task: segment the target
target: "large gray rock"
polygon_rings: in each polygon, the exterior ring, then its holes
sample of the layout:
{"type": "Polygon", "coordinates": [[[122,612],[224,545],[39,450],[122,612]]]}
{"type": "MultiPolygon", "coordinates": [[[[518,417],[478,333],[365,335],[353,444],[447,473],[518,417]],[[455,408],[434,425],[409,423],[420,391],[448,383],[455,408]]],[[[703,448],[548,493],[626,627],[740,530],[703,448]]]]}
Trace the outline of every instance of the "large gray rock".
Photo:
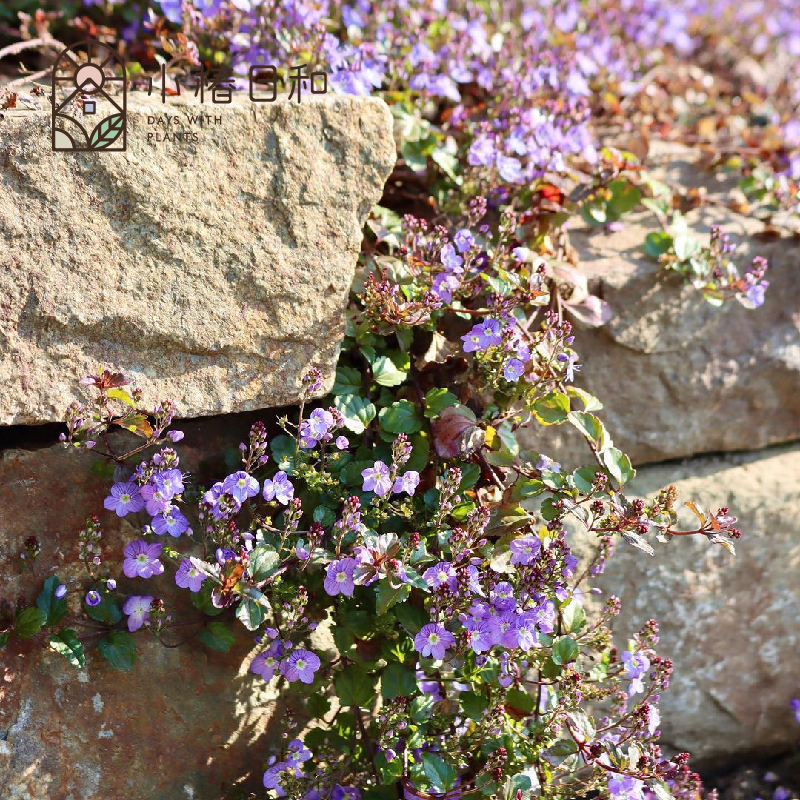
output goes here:
{"type": "MultiPolygon", "coordinates": [[[[673,482],[678,487],[681,501],[692,500],[713,511],[726,504],[738,517],[743,536],[736,543],[736,558],[701,537],[680,537],[657,547],[653,558],[620,542],[603,575],[595,579],[595,585],[622,598],[622,613],[613,626],[620,646],[647,620],[655,617],[661,625],[660,653],[674,661],[673,681],[661,700],[663,743],[672,750],[689,751],[699,764],[731,766],[740,756],[771,755],[790,750],[797,743],[798,727],[789,703],[797,695],[800,636],[800,543],[797,521],[800,516],[800,446],[794,444],[745,455],[694,459],[678,464],[642,468],[631,486],[632,493],[651,497],[661,488],[673,482]]],[[[684,523],[694,528],[697,520],[689,514],[684,523]]]]}
{"type": "MultiPolygon", "coordinates": [[[[714,223],[722,226],[740,245],[737,255],[746,266],[756,254],[768,257],[770,286],[763,306],[752,311],[731,300],[720,309],[708,305],[696,290],[667,274],[641,250],[647,233],[659,227],[655,217],[648,212],[626,216],[624,229],[610,234],[578,228],[569,235],[579,258],[579,269],[589,277],[590,285],[611,307],[615,316],[601,329],[577,328],[575,346],[584,364],[576,382],[605,403],[601,415],[616,445],[630,455],[635,465],[703,453],[754,449],[800,437],[800,238],[786,234],[768,243],[757,238],[764,224],[715,205],[689,212],[686,219],[701,238],[714,223]]],[[[591,453],[570,425],[553,428],[532,427],[525,436],[526,446],[546,452],[569,466],[591,462],[591,453]]],[[[684,187],[707,186],[710,196],[722,197],[721,187],[692,162],[698,154],[680,149],[656,174],[684,187]]]]}
{"type": "Polygon", "coordinates": [[[199,416],[274,406],[298,400],[301,376],[311,364],[321,367],[329,387],[344,327],[344,310],[367,212],[378,199],[395,159],[391,115],[383,100],[319,95],[297,102],[256,103],[239,96],[232,105],[199,105],[193,94],[166,102],[131,92],[128,99],[128,152],[62,153],[51,151],[49,111],[7,111],[0,123],[0,424],[32,424],[58,420],[76,395],[76,379],[105,365],[131,373],[152,400],[169,396],[177,402],[180,416],[199,416]],[[177,115],[181,124],[168,126],[197,133],[197,141],[163,141],[165,128],[147,121],[177,115]],[[221,123],[193,127],[185,119],[201,110],[221,118],[221,123]]]}

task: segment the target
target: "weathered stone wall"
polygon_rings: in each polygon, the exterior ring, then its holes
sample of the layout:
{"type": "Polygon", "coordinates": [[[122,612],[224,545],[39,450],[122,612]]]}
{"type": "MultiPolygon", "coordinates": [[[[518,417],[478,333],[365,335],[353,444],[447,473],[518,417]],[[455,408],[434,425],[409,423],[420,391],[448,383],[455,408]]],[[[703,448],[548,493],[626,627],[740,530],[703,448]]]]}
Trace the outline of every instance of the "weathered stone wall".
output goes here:
{"type": "Polygon", "coordinates": [[[395,159],[391,114],[382,100],[316,95],[301,102],[255,103],[239,95],[231,105],[200,106],[192,94],[163,103],[133,92],[128,99],[128,150],[123,153],[67,153],[51,151],[49,112],[6,111],[0,123],[0,424],[32,424],[60,420],[68,403],[77,398],[75,377],[96,372],[100,364],[130,372],[151,399],[174,398],[182,416],[192,417],[281,405],[298,399],[301,375],[311,364],[322,368],[329,388],[344,326],[344,310],[367,212],[378,200],[395,159]],[[197,142],[156,142],[148,138],[166,129],[147,121],[175,116],[183,122],[169,126],[196,132],[197,142]],[[191,126],[185,119],[203,110],[221,118],[219,125],[191,126]]]}

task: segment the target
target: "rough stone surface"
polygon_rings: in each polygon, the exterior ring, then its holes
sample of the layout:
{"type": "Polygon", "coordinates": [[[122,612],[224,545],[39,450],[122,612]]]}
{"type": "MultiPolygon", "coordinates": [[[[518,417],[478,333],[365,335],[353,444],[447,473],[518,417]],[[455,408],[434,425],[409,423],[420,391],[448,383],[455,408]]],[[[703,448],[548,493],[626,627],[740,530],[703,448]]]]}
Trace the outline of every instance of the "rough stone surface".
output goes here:
{"type": "Polygon", "coordinates": [[[344,327],[344,309],[367,212],[378,199],[395,159],[390,112],[382,100],[319,95],[297,102],[255,103],[239,96],[232,105],[200,105],[194,96],[171,99],[167,104],[131,92],[128,101],[128,152],[52,153],[49,112],[7,111],[0,125],[0,424],[33,424],[61,419],[65,407],[76,398],[75,379],[107,365],[130,372],[151,398],[171,397],[178,403],[180,416],[191,417],[281,405],[298,399],[301,374],[311,365],[322,367],[329,387],[344,327]],[[196,132],[197,142],[162,141],[166,128],[147,120],[179,117],[168,129],[196,132]],[[187,122],[187,115],[211,111],[223,121],[200,128],[187,122]]]}
{"type": "MultiPolygon", "coordinates": [[[[671,482],[677,486],[682,501],[690,499],[714,510],[726,504],[738,517],[743,536],[735,543],[737,554],[734,559],[720,546],[711,546],[705,538],[682,537],[657,547],[654,557],[620,543],[605,572],[594,581],[605,593],[620,596],[623,612],[613,624],[620,646],[650,617],[661,624],[660,653],[675,662],[672,684],[661,700],[663,743],[672,750],[690,752],[699,764],[731,766],[742,756],[773,755],[791,750],[797,742],[797,724],[788,702],[797,695],[797,656],[800,640],[798,613],[800,606],[800,539],[797,534],[797,520],[800,515],[800,446],[794,444],[745,455],[693,459],[679,464],[644,467],[631,485],[632,493],[650,497],[671,482]]],[[[697,520],[687,510],[687,527],[697,520]]]]}
{"type": "MultiPolygon", "coordinates": [[[[675,276],[660,276],[658,266],[641,251],[646,235],[658,226],[650,212],[626,216],[624,229],[611,234],[577,229],[569,236],[595,292],[611,305],[615,317],[601,329],[578,328],[575,345],[584,365],[576,383],[604,402],[602,417],[616,445],[630,455],[635,465],[703,453],[752,449],[800,438],[800,247],[800,239],[786,234],[774,242],[759,241],[754,235],[763,230],[762,222],[713,206],[686,214],[692,229],[702,237],[712,224],[720,224],[741,245],[737,252],[745,265],[758,253],[769,259],[769,287],[763,307],[749,311],[734,300],[717,309],[704,302],[698,291],[684,284],[675,276]]],[[[550,429],[532,428],[525,445],[556,455],[559,460],[571,466],[591,462],[589,450],[569,424],[550,429]]],[[[705,185],[712,197],[720,191],[694,163],[697,153],[680,148],[656,174],[684,187],[705,185]]]]}
{"type": "MultiPolygon", "coordinates": [[[[94,648],[87,651],[87,668],[78,671],[36,639],[13,643],[0,650],[0,794],[4,800],[106,800],[111,797],[141,800],[220,800],[233,783],[243,778],[247,787],[258,790],[261,770],[285,723],[286,706],[271,687],[247,670],[253,654],[251,637],[233,618],[229,622],[237,633],[237,643],[228,654],[214,653],[195,640],[173,649],[164,648],[144,632],[134,634],[139,656],[130,674],[112,670],[94,648]]],[[[32,605],[44,579],[54,573],[67,584],[86,575],[77,562],[77,533],[90,513],[100,513],[103,526],[103,558],[114,574],[121,561],[123,543],[137,536],[131,526],[101,508],[109,483],[88,471],[93,457],[56,447],[34,450],[8,449],[0,453],[0,596],[12,600],[21,595],[32,605]],[[29,535],[37,535],[43,548],[33,574],[22,569],[17,556],[29,535]]],[[[220,458],[226,447],[235,447],[252,420],[252,414],[183,423],[187,443],[178,445],[184,466],[206,482],[211,474],[202,468],[213,450],[220,458]]],[[[119,578],[120,593],[147,593],[163,597],[179,620],[197,617],[188,602],[188,592],[176,588],[167,575],[147,581],[119,578]]],[[[197,628],[178,628],[169,635],[172,644],[197,628]]],[[[72,609],[79,601],[78,594],[69,594],[72,609]]]]}

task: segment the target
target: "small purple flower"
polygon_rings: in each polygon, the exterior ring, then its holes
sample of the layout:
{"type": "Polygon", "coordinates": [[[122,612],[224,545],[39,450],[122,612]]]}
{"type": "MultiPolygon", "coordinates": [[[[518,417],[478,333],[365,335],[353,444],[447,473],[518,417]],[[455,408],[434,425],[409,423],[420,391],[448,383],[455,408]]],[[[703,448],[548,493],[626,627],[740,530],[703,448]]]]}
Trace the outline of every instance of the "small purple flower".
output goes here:
{"type": "Polygon", "coordinates": [[[324,581],[324,588],[328,595],[333,596],[340,594],[350,597],[352,597],[354,590],[354,583],[353,574],[358,564],[354,558],[346,557],[329,564],[326,571],[326,577],[324,581]]]}
{"type": "Polygon", "coordinates": [[[320,440],[328,438],[330,429],[334,427],[335,421],[331,412],[325,409],[318,408],[312,411],[308,419],[303,421],[300,428],[300,445],[305,449],[310,449],[316,446],[320,440]]]}
{"type": "Polygon", "coordinates": [[[463,348],[465,352],[472,352],[485,350],[490,347],[498,345],[502,343],[502,335],[500,323],[494,319],[489,319],[484,322],[476,325],[468,333],[461,337],[464,344],[463,348]]]}
{"type": "Polygon", "coordinates": [[[486,137],[479,137],[471,144],[467,157],[468,163],[473,166],[490,166],[493,162],[495,158],[495,147],[492,141],[486,137]]]}
{"type": "Polygon", "coordinates": [[[565,377],[568,382],[573,382],[575,378],[575,374],[581,370],[581,366],[577,363],[578,359],[578,355],[574,353],[569,355],[565,368],[565,377]]]}
{"type": "Polygon", "coordinates": [[[261,676],[266,681],[270,681],[279,667],[279,660],[283,652],[283,647],[279,641],[273,641],[268,648],[257,655],[250,664],[250,671],[261,676]]]}
{"type": "Polygon", "coordinates": [[[312,752],[308,749],[300,739],[294,739],[289,742],[287,746],[288,753],[287,757],[287,761],[291,763],[302,763],[312,759],[312,752]]]}
{"type": "Polygon", "coordinates": [[[259,482],[245,471],[239,471],[227,476],[223,482],[222,487],[224,492],[231,495],[240,503],[241,503],[259,493],[259,482]]]}
{"type": "Polygon", "coordinates": [[[118,517],[123,517],[129,513],[134,512],[138,512],[144,508],[145,502],[141,494],[138,486],[132,482],[125,482],[121,483],[116,483],[111,487],[109,496],[104,499],[104,507],[109,510],[114,510],[118,517]]]}
{"type": "Polygon", "coordinates": [[[153,484],[149,483],[141,487],[140,492],[145,501],[145,506],[148,514],[155,516],[168,510],[171,505],[172,494],[169,489],[165,489],[153,484]]]}
{"type": "Polygon", "coordinates": [[[500,644],[508,649],[512,649],[519,646],[519,621],[516,615],[512,612],[504,612],[490,618],[489,623],[495,644],[500,644]]]}
{"type": "Polygon", "coordinates": [[[519,647],[525,650],[530,650],[538,644],[538,634],[536,629],[537,619],[537,615],[532,612],[527,612],[519,616],[517,628],[518,634],[519,647]]]}
{"type": "Polygon", "coordinates": [[[144,540],[136,540],[127,544],[124,550],[123,572],[129,578],[137,577],[148,578],[163,573],[164,569],[163,565],[158,559],[163,545],[156,543],[150,544],[144,540]]]}
{"type": "Polygon", "coordinates": [[[419,472],[411,470],[396,478],[393,488],[393,493],[398,493],[405,492],[413,497],[420,480],[419,472]]]}
{"type": "Polygon", "coordinates": [[[294,486],[284,471],[278,471],[272,479],[265,479],[262,493],[265,500],[269,501],[276,500],[283,505],[288,505],[294,495],[294,486]]]}
{"type": "Polygon", "coordinates": [[[504,367],[503,374],[506,380],[513,383],[517,382],[524,372],[525,367],[522,361],[517,358],[511,358],[506,363],[504,367]]]}
{"type": "Polygon", "coordinates": [[[609,794],[613,800],[643,800],[645,784],[642,781],[631,776],[615,775],[608,780],[609,794]]]}
{"type": "Polygon", "coordinates": [[[535,465],[536,469],[543,471],[550,471],[560,473],[561,471],[561,464],[552,460],[548,457],[546,455],[540,454],[537,464],[535,465]]]}
{"type": "Polygon", "coordinates": [[[181,441],[184,437],[184,432],[175,430],[172,430],[167,433],[167,437],[169,438],[171,442],[176,443],[181,441]]]}
{"type": "Polygon", "coordinates": [[[127,599],[123,605],[123,611],[128,617],[127,624],[129,631],[133,632],[141,628],[149,619],[149,615],[153,598],[152,596],[132,596],[127,599]]]}
{"type": "Polygon", "coordinates": [[[58,599],[62,599],[67,593],[67,588],[65,584],[61,584],[55,589],[54,596],[58,599]]]}
{"type": "Polygon", "coordinates": [[[634,653],[628,651],[624,651],[621,656],[621,660],[625,667],[625,674],[631,681],[628,692],[629,696],[639,693],[644,691],[644,685],[641,678],[646,674],[650,667],[650,661],[642,652],[634,653]]]}
{"type": "Polygon", "coordinates": [[[467,633],[467,640],[475,653],[480,654],[489,651],[493,644],[493,637],[488,620],[485,618],[481,618],[462,616],[462,623],[467,633]]]}
{"type": "Polygon", "coordinates": [[[349,446],[349,439],[345,436],[341,435],[335,439],[334,445],[340,450],[346,450],[349,446]]]}
{"type": "Polygon", "coordinates": [[[423,626],[417,634],[414,640],[415,649],[424,657],[431,657],[438,660],[444,659],[446,650],[455,643],[455,637],[441,625],[430,623],[423,626]]]}
{"type": "Polygon", "coordinates": [[[447,270],[451,272],[458,272],[462,270],[463,259],[457,254],[453,245],[448,243],[442,247],[440,256],[442,263],[447,270]]]}
{"type": "Polygon", "coordinates": [[[524,179],[521,170],[521,164],[518,158],[502,155],[498,155],[496,161],[497,168],[500,175],[504,180],[510,183],[522,183],[524,179]]]}
{"type": "Polygon", "coordinates": [[[188,520],[176,507],[172,506],[169,511],[161,514],[153,518],[152,527],[156,534],[161,535],[167,533],[176,538],[188,530],[189,526],[188,520]]]}
{"type": "Polygon", "coordinates": [[[744,294],[745,297],[753,307],[759,307],[764,304],[766,290],[769,285],[769,281],[762,281],[751,285],[744,294]]]}
{"type": "Polygon", "coordinates": [[[429,568],[424,572],[422,577],[431,589],[435,590],[444,587],[455,593],[457,589],[457,579],[455,569],[451,563],[447,562],[441,562],[429,568]]]}
{"type": "Polygon", "coordinates": [[[520,564],[525,565],[529,565],[534,562],[541,548],[541,543],[538,537],[533,534],[513,540],[510,544],[511,555],[511,564],[514,565],[520,564]]]}
{"type": "Polygon", "coordinates": [[[389,467],[383,461],[375,461],[373,467],[362,470],[363,484],[362,491],[372,491],[380,497],[384,497],[390,493],[392,489],[392,484],[389,467]]]}
{"type": "Polygon", "coordinates": [[[287,656],[282,661],[280,665],[281,673],[290,683],[299,680],[307,684],[313,683],[314,679],[314,674],[320,666],[320,660],[317,655],[310,651],[301,648],[294,650],[287,656]]]}
{"type": "Polygon", "coordinates": [[[281,777],[283,774],[295,771],[294,767],[286,762],[277,762],[266,770],[263,777],[263,784],[265,788],[275,790],[279,797],[283,797],[287,795],[281,784],[281,777]]]}
{"type": "Polygon", "coordinates": [[[796,721],[800,724],[800,699],[791,699],[790,706],[795,716],[796,721]]]}
{"type": "Polygon", "coordinates": [[[184,491],[183,476],[179,469],[168,469],[153,476],[153,483],[162,493],[166,497],[170,499],[184,491]]]}
{"type": "Polygon", "coordinates": [[[106,582],[106,586],[109,591],[113,591],[116,589],[117,583],[115,579],[111,578],[109,578],[106,582]]]}
{"type": "Polygon", "coordinates": [[[99,593],[94,590],[89,590],[85,596],[85,602],[87,606],[93,607],[99,605],[101,601],[101,597],[99,593]]]}
{"type": "Polygon", "coordinates": [[[516,607],[517,601],[513,592],[513,587],[508,581],[504,581],[497,584],[491,592],[491,600],[494,607],[501,611],[510,611],[516,607]]]}
{"type": "Polygon", "coordinates": [[[192,593],[199,592],[205,576],[194,567],[190,559],[183,559],[175,575],[175,583],[182,588],[189,588],[192,593]]]}
{"type": "Polygon", "coordinates": [[[458,252],[462,254],[475,244],[475,240],[473,234],[467,229],[460,230],[454,235],[453,240],[458,250],[458,252]]]}

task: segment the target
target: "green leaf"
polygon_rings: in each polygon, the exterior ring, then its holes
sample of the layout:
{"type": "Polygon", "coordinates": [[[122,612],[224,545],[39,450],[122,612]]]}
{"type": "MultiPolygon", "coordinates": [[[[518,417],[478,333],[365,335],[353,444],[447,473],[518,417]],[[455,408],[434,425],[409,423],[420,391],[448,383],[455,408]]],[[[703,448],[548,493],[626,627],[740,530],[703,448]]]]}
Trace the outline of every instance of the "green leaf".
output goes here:
{"type": "Polygon", "coordinates": [[[87,614],[92,618],[108,625],[115,625],[122,617],[122,613],[116,600],[106,593],[102,593],[100,603],[95,606],[89,606],[84,602],[84,608],[87,614]]]}
{"type": "Polygon", "coordinates": [[[329,527],[335,522],[336,518],[334,511],[326,506],[320,505],[314,509],[313,516],[314,521],[325,527],[329,527]]]}
{"type": "Polygon", "coordinates": [[[488,704],[486,698],[481,694],[474,692],[461,692],[458,697],[464,711],[469,717],[475,721],[480,721],[483,717],[488,704]]]}
{"type": "Polygon", "coordinates": [[[283,465],[286,461],[290,461],[294,456],[296,449],[296,443],[295,439],[285,434],[281,434],[272,439],[270,443],[270,449],[274,460],[283,469],[283,465]]]}
{"type": "Polygon", "coordinates": [[[377,412],[373,403],[354,394],[336,396],[334,405],[344,418],[344,425],[355,434],[363,433],[366,428],[375,417],[377,412]]]}
{"type": "Polygon", "coordinates": [[[32,637],[40,631],[46,620],[46,616],[44,612],[38,608],[31,607],[20,610],[16,615],[14,629],[16,636],[22,639],[32,637]]]}
{"type": "Polygon", "coordinates": [[[684,261],[688,260],[694,255],[698,248],[698,243],[689,233],[676,236],[673,243],[675,253],[679,261],[684,261]]]}
{"type": "Polygon", "coordinates": [[[565,607],[561,609],[561,614],[565,629],[569,632],[578,632],[586,624],[586,614],[584,608],[578,601],[573,598],[565,607]]]}
{"type": "Polygon", "coordinates": [[[556,391],[552,391],[543,397],[536,399],[533,404],[533,410],[536,417],[539,422],[544,425],[559,424],[566,420],[570,411],[570,402],[568,396],[556,391]]]}
{"type": "Polygon", "coordinates": [[[632,466],[629,458],[625,453],[614,447],[608,447],[600,453],[601,459],[609,472],[616,480],[621,487],[634,477],[636,473],[632,466]]]}
{"type": "Polygon", "coordinates": [[[221,622],[217,621],[212,621],[199,634],[198,639],[209,648],[219,652],[228,652],[235,641],[235,636],[232,630],[228,626],[221,622]]]}
{"type": "Polygon", "coordinates": [[[379,417],[381,428],[390,433],[401,433],[411,434],[421,430],[422,423],[415,406],[407,400],[403,399],[394,403],[387,408],[381,410],[379,417]]]}
{"type": "Polygon", "coordinates": [[[195,593],[191,593],[191,601],[193,606],[207,616],[216,616],[222,613],[224,609],[214,606],[211,599],[211,594],[215,585],[212,581],[206,580],[201,585],[200,591],[195,593]]]}
{"type": "Polygon", "coordinates": [[[247,598],[243,598],[236,611],[236,616],[248,630],[255,630],[261,625],[265,618],[265,612],[263,606],[255,600],[247,598]]]}
{"type": "Polygon", "coordinates": [[[674,800],[674,797],[666,784],[661,781],[654,781],[649,784],[649,787],[656,796],[657,800],[674,800]]]}
{"type": "Polygon", "coordinates": [[[573,411],[568,414],[569,421],[585,436],[597,445],[598,449],[602,449],[606,443],[607,433],[601,420],[593,414],[585,412],[573,411]]]}
{"type": "Polygon", "coordinates": [[[370,705],[375,695],[374,685],[371,678],[357,665],[350,665],[336,675],[335,682],[336,693],[343,706],[366,706],[370,705]]]}
{"type": "Polygon", "coordinates": [[[377,589],[376,604],[376,612],[378,616],[385,614],[392,607],[397,603],[404,602],[407,598],[410,592],[410,587],[406,584],[402,584],[398,587],[393,587],[388,580],[382,580],[379,584],[377,589]]]}
{"type": "Polygon", "coordinates": [[[664,231],[655,231],[648,234],[645,240],[643,248],[646,254],[656,260],[663,254],[669,251],[673,244],[673,237],[664,231]]]}
{"type": "Polygon", "coordinates": [[[51,576],[44,582],[44,586],[37,598],[36,605],[44,613],[45,617],[44,625],[51,626],[56,625],[65,615],[67,611],[67,604],[65,598],[58,598],[54,595],[56,590],[61,584],[57,576],[51,576]]]}
{"type": "Polygon", "coordinates": [[[568,636],[561,636],[554,642],[551,656],[554,663],[558,665],[562,665],[570,662],[576,659],[579,653],[579,649],[576,641],[568,636]]]}
{"type": "Polygon", "coordinates": [[[89,141],[90,148],[97,150],[107,148],[115,142],[123,132],[125,124],[125,116],[122,112],[118,114],[113,114],[103,120],[95,127],[90,136],[89,141]]]}
{"type": "Polygon", "coordinates": [[[422,608],[407,602],[396,605],[393,612],[401,624],[411,635],[416,635],[424,624],[429,621],[429,616],[422,608]]]}
{"type": "Polygon", "coordinates": [[[74,630],[66,628],[50,636],[49,647],[66,658],[74,666],[82,669],[85,665],[85,658],[83,646],[74,630]]]}
{"type": "Polygon", "coordinates": [[[125,631],[114,630],[98,642],[98,649],[110,665],[117,670],[128,672],[132,669],[136,656],[136,645],[132,637],[125,631]]]}
{"type": "Polygon", "coordinates": [[[384,670],[381,677],[381,692],[383,697],[387,699],[391,699],[403,696],[409,696],[415,694],[417,689],[416,679],[414,673],[409,669],[398,663],[390,663],[384,670]]]}
{"type": "Polygon", "coordinates": [[[109,398],[117,399],[118,400],[135,409],[136,405],[131,397],[125,390],[118,388],[111,388],[106,393],[109,398]]]}
{"type": "Polygon", "coordinates": [[[613,214],[620,216],[634,209],[639,203],[641,199],[641,193],[639,189],[625,180],[617,180],[610,183],[608,187],[612,192],[612,197],[609,204],[611,210],[613,214]]]}
{"type": "Polygon", "coordinates": [[[362,377],[360,371],[352,367],[338,366],[336,372],[336,378],[331,391],[333,395],[339,395],[358,394],[361,388],[361,381],[362,377]]]}
{"type": "Polygon", "coordinates": [[[249,571],[253,581],[258,582],[266,579],[273,574],[280,563],[280,555],[270,546],[261,544],[257,546],[251,551],[249,559],[250,561],[249,571]]]}
{"type": "Polygon", "coordinates": [[[399,369],[392,359],[387,356],[379,356],[372,364],[373,378],[378,385],[389,387],[397,386],[403,383],[407,376],[407,371],[399,369]]]}
{"type": "Polygon", "coordinates": [[[457,396],[443,388],[433,388],[426,393],[425,398],[425,408],[424,415],[428,418],[435,418],[446,408],[455,405],[459,403],[457,396]]]}
{"type": "Polygon", "coordinates": [[[438,792],[445,792],[454,786],[457,775],[456,770],[441,758],[431,753],[426,752],[422,754],[422,759],[424,771],[434,790],[438,792]]]}
{"type": "MultiPolygon", "coordinates": [[[[392,784],[401,778],[403,773],[403,758],[396,756],[389,763],[383,752],[375,754],[374,762],[378,772],[379,779],[381,784],[392,784]]],[[[394,800],[397,796],[395,787],[390,787],[390,792],[385,796],[394,800]]]]}

